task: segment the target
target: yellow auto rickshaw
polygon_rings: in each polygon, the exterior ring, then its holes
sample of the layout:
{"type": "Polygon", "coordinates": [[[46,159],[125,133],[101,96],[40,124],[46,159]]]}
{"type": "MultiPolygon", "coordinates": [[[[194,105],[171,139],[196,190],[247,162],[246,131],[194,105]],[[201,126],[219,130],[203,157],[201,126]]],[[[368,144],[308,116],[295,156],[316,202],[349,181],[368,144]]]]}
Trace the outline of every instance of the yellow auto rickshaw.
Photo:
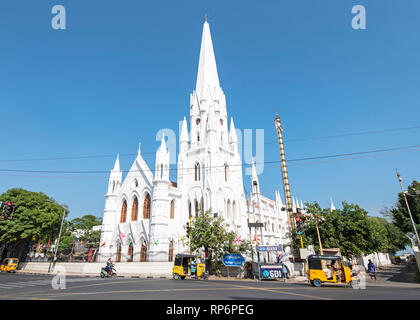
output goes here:
{"type": "Polygon", "coordinates": [[[19,261],[17,258],[5,258],[0,266],[0,271],[5,272],[11,272],[16,273],[16,271],[19,261]]]}
{"type": "Polygon", "coordinates": [[[320,287],[324,283],[332,283],[347,284],[352,285],[352,281],[358,280],[354,277],[353,277],[351,269],[347,263],[343,261],[342,256],[324,255],[311,255],[307,257],[308,263],[308,277],[312,286],[316,287],[320,287]]]}
{"type": "Polygon", "coordinates": [[[177,254],[175,257],[173,271],[173,278],[176,280],[180,279],[183,280],[188,277],[195,279],[208,279],[208,274],[206,271],[205,264],[202,260],[200,256],[187,254],[177,254]],[[196,269],[194,274],[191,274],[190,266],[194,259],[196,263],[196,269]]]}

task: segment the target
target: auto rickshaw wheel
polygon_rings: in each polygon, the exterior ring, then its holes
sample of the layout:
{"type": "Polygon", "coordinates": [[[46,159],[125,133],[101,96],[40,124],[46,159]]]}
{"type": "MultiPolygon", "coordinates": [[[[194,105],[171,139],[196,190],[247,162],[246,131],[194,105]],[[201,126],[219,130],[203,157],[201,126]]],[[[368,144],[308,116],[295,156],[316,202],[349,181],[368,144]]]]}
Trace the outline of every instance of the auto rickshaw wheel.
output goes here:
{"type": "Polygon", "coordinates": [[[180,277],[179,274],[175,273],[173,275],[173,279],[178,280],[179,280],[180,277]]]}
{"type": "Polygon", "coordinates": [[[180,276],[180,279],[183,280],[184,280],[186,276],[180,276]]]}
{"type": "Polygon", "coordinates": [[[315,287],[321,287],[321,283],[322,284],[320,280],[318,279],[314,279],[312,282],[315,287]]]}

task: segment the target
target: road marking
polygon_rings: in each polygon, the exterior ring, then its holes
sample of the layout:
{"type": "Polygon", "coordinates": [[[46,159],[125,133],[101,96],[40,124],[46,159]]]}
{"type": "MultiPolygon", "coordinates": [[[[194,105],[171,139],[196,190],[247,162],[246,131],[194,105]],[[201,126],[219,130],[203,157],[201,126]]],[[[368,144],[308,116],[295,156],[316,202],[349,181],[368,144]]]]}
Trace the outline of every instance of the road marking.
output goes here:
{"type": "MultiPolygon", "coordinates": [[[[283,288],[273,287],[275,288],[260,288],[244,286],[236,286],[234,287],[224,287],[202,288],[185,288],[163,289],[154,289],[132,290],[119,290],[111,291],[103,292],[105,291],[97,292],[66,292],[62,291],[52,294],[42,294],[38,299],[42,297],[48,297],[53,299],[62,297],[66,296],[83,295],[111,294],[134,293],[162,292],[169,292],[192,291],[204,291],[227,290],[245,290],[243,289],[252,290],[259,290],[272,292],[277,293],[282,293],[299,296],[305,297],[313,299],[332,300],[332,299],[315,296],[300,294],[289,292],[282,291],[280,292],[275,290],[283,290],[283,288]]],[[[285,289],[297,289],[292,287],[288,287],[285,289]]]]}
{"type": "MultiPolygon", "coordinates": [[[[9,283],[0,284],[0,288],[8,289],[15,288],[19,288],[35,286],[50,285],[51,285],[53,278],[49,278],[51,279],[44,279],[28,281],[13,282],[9,283]]],[[[66,282],[70,283],[79,282],[83,282],[99,280],[98,278],[66,278],[66,282]]]]}
{"type": "MultiPolygon", "coordinates": [[[[107,279],[112,282],[101,283],[85,285],[72,287],[66,289],[66,290],[73,289],[77,289],[95,286],[109,285],[114,284],[116,282],[119,284],[133,283],[134,282],[133,280],[129,281],[116,281],[116,279],[107,279]]],[[[25,292],[21,294],[24,295],[31,295],[31,296],[35,294],[46,294],[45,291],[36,291],[34,292],[25,292]]],[[[136,283],[140,282],[151,281],[149,280],[143,279],[141,280],[137,280],[135,281],[136,283]]],[[[0,296],[0,298],[10,298],[10,296],[8,295],[2,295],[4,296],[0,296]]],[[[24,297],[20,296],[20,297],[15,299],[24,299],[24,297]]],[[[101,281],[105,280],[96,278],[96,280],[101,281]]],[[[37,299],[41,299],[39,298],[34,298],[37,299]]],[[[29,299],[31,298],[27,298],[25,299],[29,299]]]]}
{"type": "Polygon", "coordinates": [[[333,299],[316,296],[309,295],[296,293],[286,291],[285,292],[283,288],[260,288],[256,287],[244,286],[235,285],[233,286],[237,286],[241,288],[247,288],[251,289],[252,288],[255,290],[267,291],[271,292],[288,294],[293,295],[305,297],[313,299],[329,300],[333,300],[333,299]],[[277,290],[281,290],[282,291],[277,291],[277,290]]]}

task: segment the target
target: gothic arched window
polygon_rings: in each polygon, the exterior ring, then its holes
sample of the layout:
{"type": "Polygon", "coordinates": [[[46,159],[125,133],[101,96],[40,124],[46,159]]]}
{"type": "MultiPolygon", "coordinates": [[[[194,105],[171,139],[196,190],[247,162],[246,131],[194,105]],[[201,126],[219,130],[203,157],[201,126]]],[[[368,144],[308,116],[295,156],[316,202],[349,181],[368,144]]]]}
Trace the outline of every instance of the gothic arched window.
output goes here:
{"type": "Polygon", "coordinates": [[[147,247],[146,243],[143,238],[142,244],[141,242],[140,257],[140,262],[146,262],[147,258],[147,247]]]}
{"type": "Polygon", "coordinates": [[[169,244],[169,250],[168,261],[171,262],[173,261],[174,251],[174,242],[172,239],[169,244]]]}
{"type": "Polygon", "coordinates": [[[137,221],[138,215],[138,200],[136,196],[135,196],[133,201],[131,215],[131,220],[133,221],[137,221]]]}
{"type": "Polygon", "coordinates": [[[151,204],[150,195],[147,193],[144,199],[143,210],[143,218],[145,219],[149,219],[150,217],[150,206],[151,204]]]}
{"type": "Polygon", "coordinates": [[[224,167],[225,175],[225,182],[229,181],[228,180],[228,168],[229,168],[228,164],[225,163],[224,167]]]}
{"type": "Polygon", "coordinates": [[[200,181],[200,164],[198,163],[196,163],[195,168],[195,181],[200,181]]]}
{"type": "Polygon", "coordinates": [[[172,200],[170,206],[170,219],[174,219],[174,216],[175,204],[174,200],[172,200]]]}
{"type": "Polygon", "coordinates": [[[127,203],[125,199],[124,199],[121,209],[120,223],[124,223],[126,222],[127,210],[127,203]]]}
{"type": "Polygon", "coordinates": [[[117,247],[116,254],[116,262],[121,262],[121,247],[120,243],[117,247]]]}
{"type": "Polygon", "coordinates": [[[194,202],[195,206],[195,215],[198,216],[199,214],[199,204],[197,200],[197,198],[194,202]]]}
{"type": "Polygon", "coordinates": [[[133,245],[131,242],[128,248],[127,258],[127,262],[133,262],[133,245]]]}

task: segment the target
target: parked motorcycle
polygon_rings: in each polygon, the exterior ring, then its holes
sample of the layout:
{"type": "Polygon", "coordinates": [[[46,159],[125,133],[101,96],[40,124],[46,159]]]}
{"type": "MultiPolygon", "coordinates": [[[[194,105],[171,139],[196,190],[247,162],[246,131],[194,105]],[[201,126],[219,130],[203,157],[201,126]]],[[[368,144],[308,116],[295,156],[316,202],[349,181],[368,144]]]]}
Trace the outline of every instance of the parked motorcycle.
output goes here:
{"type": "Polygon", "coordinates": [[[114,266],[115,265],[111,265],[108,272],[105,269],[105,267],[102,267],[100,274],[101,278],[110,277],[116,278],[117,276],[117,272],[114,266]]]}

